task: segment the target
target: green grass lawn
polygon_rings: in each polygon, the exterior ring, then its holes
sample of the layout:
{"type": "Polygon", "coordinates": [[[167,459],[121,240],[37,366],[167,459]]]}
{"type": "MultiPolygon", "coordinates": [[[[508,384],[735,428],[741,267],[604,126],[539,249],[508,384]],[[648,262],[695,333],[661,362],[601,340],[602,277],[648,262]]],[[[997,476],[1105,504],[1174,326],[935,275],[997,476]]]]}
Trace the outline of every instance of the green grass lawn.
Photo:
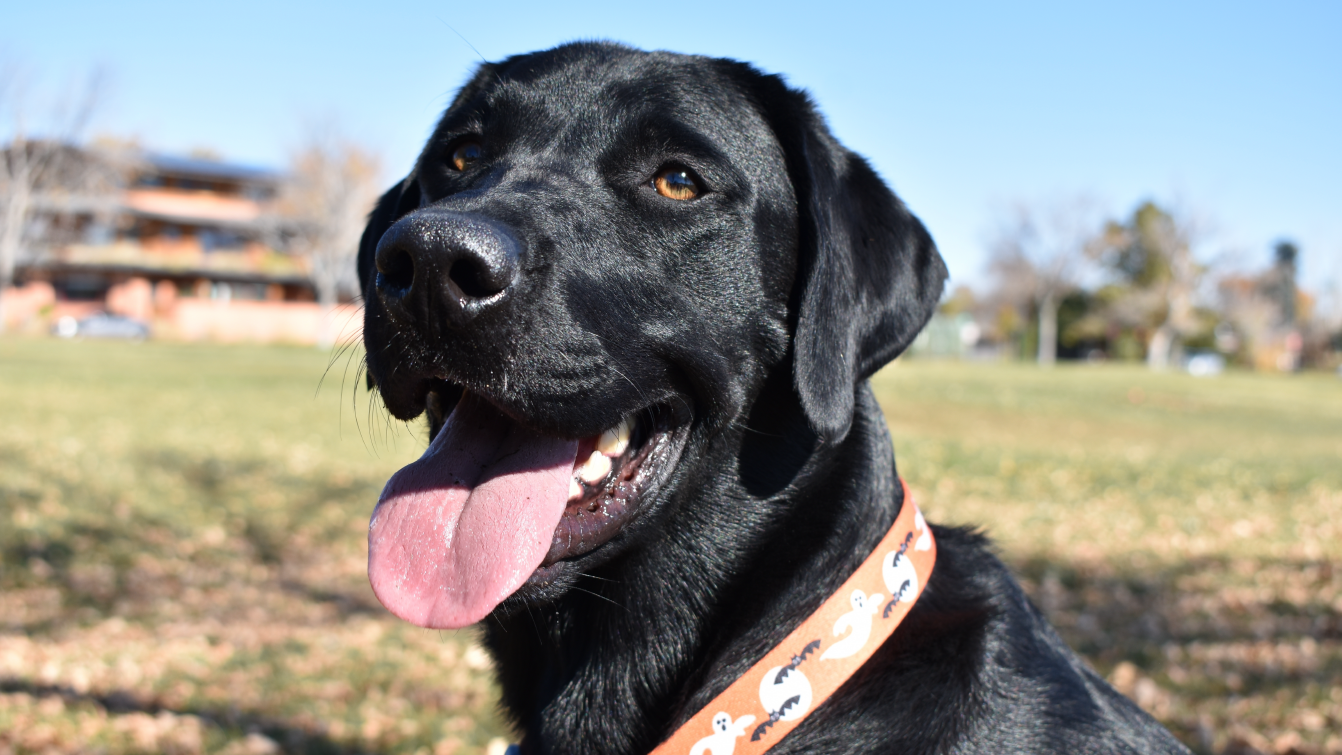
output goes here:
{"type": "MultiPolygon", "coordinates": [[[[509,731],[497,714],[488,661],[472,633],[417,630],[387,615],[371,596],[364,572],[366,521],[383,482],[423,447],[422,429],[387,420],[355,386],[358,357],[332,359],[312,349],[72,342],[0,338],[0,752],[478,752],[509,731]]],[[[1341,749],[1342,673],[1342,544],[1342,382],[1331,376],[1230,375],[1207,381],[1122,367],[1036,369],[1027,366],[908,362],[886,369],[873,381],[889,417],[902,473],[933,521],[981,524],[1067,639],[1100,670],[1201,752],[1248,746],[1267,751],[1341,749]]]]}
{"type": "Polygon", "coordinates": [[[1342,751],[1342,572],[1342,474],[1342,382],[1333,376],[1232,374],[1209,380],[1124,366],[1066,366],[1044,372],[1033,366],[906,362],[887,368],[873,381],[890,423],[899,466],[932,521],[979,525],[996,539],[1001,553],[1073,648],[1199,752],[1342,751]]]}

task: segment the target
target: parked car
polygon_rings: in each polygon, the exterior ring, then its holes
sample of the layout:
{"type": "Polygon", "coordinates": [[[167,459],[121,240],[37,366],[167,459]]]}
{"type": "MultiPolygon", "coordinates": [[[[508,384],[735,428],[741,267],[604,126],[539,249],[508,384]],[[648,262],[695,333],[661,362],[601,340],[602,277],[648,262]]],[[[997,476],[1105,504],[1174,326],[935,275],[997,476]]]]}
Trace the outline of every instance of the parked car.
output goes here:
{"type": "Polygon", "coordinates": [[[145,340],[151,335],[148,325],[132,318],[103,312],[99,312],[78,321],[69,315],[58,320],[53,329],[56,335],[66,338],[82,337],[87,338],[117,338],[135,340],[145,340]]]}
{"type": "Polygon", "coordinates": [[[1200,377],[1206,377],[1219,375],[1224,371],[1226,364],[1225,359],[1220,354],[1203,352],[1191,355],[1187,360],[1186,367],[1189,374],[1200,377]]]}

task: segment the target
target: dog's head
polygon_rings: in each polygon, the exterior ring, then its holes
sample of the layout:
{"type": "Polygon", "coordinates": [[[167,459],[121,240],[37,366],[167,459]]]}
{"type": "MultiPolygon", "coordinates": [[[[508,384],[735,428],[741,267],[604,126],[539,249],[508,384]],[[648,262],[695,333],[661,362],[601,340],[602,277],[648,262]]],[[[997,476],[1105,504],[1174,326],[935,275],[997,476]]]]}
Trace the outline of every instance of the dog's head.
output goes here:
{"type": "Polygon", "coordinates": [[[358,264],[366,302],[364,334],[368,372],[393,416],[407,420],[427,411],[432,441],[426,455],[390,480],[370,526],[370,576],[380,600],[401,617],[426,626],[459,626],[479,620],[515,592],[544,597],[561,593],[566,572],[585,570],[646,543],[684,496],[686,471],[721,434],[738,431],[767,378],[789,369],[793,396],[822,442],[838,443],[851,425],[856,384],[903,350],[926,321],[941,293],[946,270],[927,232],[862,159],[838,145],[806,96],[742,63],[596,44],[575,44],[482,66],[444,114],[410,176],[381,199],[364,234],[358,264]]]}

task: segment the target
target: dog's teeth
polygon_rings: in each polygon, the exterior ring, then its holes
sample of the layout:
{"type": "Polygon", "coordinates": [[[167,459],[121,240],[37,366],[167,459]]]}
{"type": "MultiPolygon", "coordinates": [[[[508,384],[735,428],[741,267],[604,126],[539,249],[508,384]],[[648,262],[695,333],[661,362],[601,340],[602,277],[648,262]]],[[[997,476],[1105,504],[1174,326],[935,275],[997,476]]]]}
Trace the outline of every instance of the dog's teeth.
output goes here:
{"type": "Polygon", "coordinates": [[[571,478],[570,482],[568,500],[569,502],[581,499],[583,495],[583,488],[576,478],[571,478]]]}
{"type": "Polygon", "coordinates": [[[583,481],[589,484],[594,484],[604,480],[611,470],[612,465],[609,457],[598,451],[594,451],[582,467],[577,470],[579,475],[583,481]]]}
{"type": "Polygon", "coordinates": [[[604,455],[612,457],[618,457],[628,448],[630,433],[630,421],[626,418],[616,426],[603,432],[600,437],[597,444],[597,450],[604,455]]]}

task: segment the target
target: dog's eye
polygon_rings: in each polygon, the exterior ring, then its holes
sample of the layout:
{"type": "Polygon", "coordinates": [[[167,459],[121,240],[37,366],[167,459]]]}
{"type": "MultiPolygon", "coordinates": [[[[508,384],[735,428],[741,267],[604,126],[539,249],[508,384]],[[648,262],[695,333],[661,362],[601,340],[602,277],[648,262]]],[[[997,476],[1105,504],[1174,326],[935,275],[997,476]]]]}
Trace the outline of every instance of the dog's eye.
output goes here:
{"type": "Polygon", "coordinates": [[[656,191],[663,196],[675,200],[688,200],[696,198],[702,193],[702,189],[693,173],[682,167],[675,166],[664,168],[658,172],[652,183],[656,191]]]}
{"type": "Polygon", "coordinates": [[[458,145],[454,150],[451,156],[451,164],[458,171],[466,171],[483,157],[483,149],[477,141],[467,141],[458,145]]]}

